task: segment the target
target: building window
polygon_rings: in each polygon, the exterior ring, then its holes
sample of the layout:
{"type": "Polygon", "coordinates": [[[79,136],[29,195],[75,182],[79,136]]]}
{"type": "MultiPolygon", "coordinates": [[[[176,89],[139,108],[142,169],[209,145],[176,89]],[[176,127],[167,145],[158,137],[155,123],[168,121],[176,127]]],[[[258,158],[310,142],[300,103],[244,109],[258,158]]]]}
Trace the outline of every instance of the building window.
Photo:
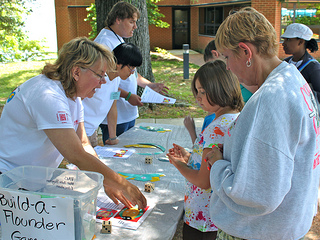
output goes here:
{"type": "Polygon", "coordinates": [[[281,36],[284,32],[286,27],[291,24],[294,23],[301,23],[307,25],[313,32],[313,38],[317,40],[318,42],[320,39],[320,5],[318,5],[318,10],[316,5],[314,4],[300,3],[284,3],[282,4],[281,15],[281,36]]]}
{"type": "Polygon", "coordinates": [[[223,20],[223,7],[201,7],[203,8],[199,8],[199,17],[200,15],[199,24],[199,34],[209,35],[214,37],[219,27],[223,20]]]}

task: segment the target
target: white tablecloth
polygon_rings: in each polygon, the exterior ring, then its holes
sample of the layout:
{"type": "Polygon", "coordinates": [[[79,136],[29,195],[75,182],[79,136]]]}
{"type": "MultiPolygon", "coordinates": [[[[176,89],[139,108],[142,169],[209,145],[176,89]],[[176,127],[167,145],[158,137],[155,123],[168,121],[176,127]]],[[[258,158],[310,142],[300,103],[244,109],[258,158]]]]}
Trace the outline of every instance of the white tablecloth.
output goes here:
{"type": "MultiPolygon", "coordinates": [[[[185,188],[185,179],[173,165],[168,162],[159,161],[157,157],[164,157],[165,153],[157,155],[153,155],[153,164],[146,164],[145,159],[146,155],[139,155],[135,153],[149,153],[160,152],[160,149],[136,148],[136,152],[127,159],[118,159],[114,158],[102,159],[104,163],[116,172],[123,172],[136,174],[157,173],[164,173],[165,177],[160,177],[160,181],[155,182],[155,190],[151,193],[144,192],[144,184],[146,183],[141,181],[129,180],[134,184],[143,192],[148,201],[154,201],[156,205],[151,213],[137,230],[133,230],[112,226],[112,234],[100,234],[101,223],[97,223],[96,240],[103,239],[158,239],[162,240],[167,239],[172,239],[175,233],[179,221],[183,213],[183,203],[185,188]]],[[[184,126],[168,125],[164,124],[140,123],[130,130],[119,136],[119,144],[113,147],[122,147],[127,144],[150,143],[163,146],[167,150],[172,147],[172,143],[175,143],[186,148],[192,149],[192,143],[188,132],[184,126]],[[139,126],[143,126],[162,127],[173,131],[162,133],[147,131],[139,128],[139,126]]]]}

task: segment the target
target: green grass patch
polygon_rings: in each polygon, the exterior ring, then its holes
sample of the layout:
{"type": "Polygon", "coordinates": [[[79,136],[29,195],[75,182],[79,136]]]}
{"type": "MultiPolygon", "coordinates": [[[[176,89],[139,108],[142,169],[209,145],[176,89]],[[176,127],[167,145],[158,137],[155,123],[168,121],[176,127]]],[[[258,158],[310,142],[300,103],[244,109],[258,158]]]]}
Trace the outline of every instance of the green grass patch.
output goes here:
{"type": "MultiPolygon", "coordinates": [[[[171,59],[165,53],[163,58],[161,55],[152,55],[152,65],[154,76],[157,82],[162,82],[170,88],[168,96],[176,99],[176,103],[172,105],[158,104],[146,104],[139,109],[140,118],[144,119],[147,118],[181,118],[188,115],[195,117],[204,117],[206,114],[196,103],[191,91],[191,84],[194,74],[199,67],[193,64],[189,64],[189,79],[183,79],[183,62],[176,59],[171,59]]],[[[27,80],[41,73],[46,61],[34,61],[30,62],[22,62],[2,64],[0,66],[0,112],[8,97],[13,90],[27,80]]]]}
{"type": "Polygon", "coordinates": [[[20,62],[12,63],[0,64],[0,105],[4,105],[8,97],[13,90],[27,80],[41,73],[41,71],[45,65],[45,61],[32,61],[30,62],[20,62]]]}
{"type": "Polygon", "coordinates": [[[142,107],[139,108],[139,114],[141,119],[150,118],[181,118],[189,115],[193,117],[203,117],[207,114],[196,104],[195,99],[191,91],[191,84],[194,74],[200,66],[193,64],[189,64],[189,79],[184,79],[183,74],[183,62],[176,59],[170,59],[159,57],[161,56],[156,57],[152,54],[152,67],[154,76],[157,82],[161,82],[170,88],[168,96],[176,99],[176,103],[172,105],[159,104],[155,104],[151,105],[151,108],[146,104],[142,107]]]}

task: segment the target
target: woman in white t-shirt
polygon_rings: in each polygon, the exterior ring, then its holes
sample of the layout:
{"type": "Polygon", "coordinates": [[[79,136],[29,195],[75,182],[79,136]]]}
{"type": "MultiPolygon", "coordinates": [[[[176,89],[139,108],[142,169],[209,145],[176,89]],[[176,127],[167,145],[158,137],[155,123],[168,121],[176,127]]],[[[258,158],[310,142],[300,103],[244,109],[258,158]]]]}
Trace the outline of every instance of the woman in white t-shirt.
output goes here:
{"type": "Polygon", "coordinates": [[[14,90],[9,97],[2,114],[0,121],[0,171],[4,172],[19,166],[26,165],[53,167],[58,167],[63,157],[83,170],[99,172],[104,175],[104,188],[109,197],[116,203],[120,201],[128,207],[138,204],[140,208],[146,207],[146,199],[138,188],[113,171],[101,162],[88,140],[84,126],[83,108],[81,99],[93,96],[96,90],[106,83],[105,78],[106,71],[114,71],[115,65],[113,55],[104,46],[82,37],[70,41],[63,46],[55,63],[53,64],[47,63],[43,70],[42,74],[30,79],[14,90]]]}

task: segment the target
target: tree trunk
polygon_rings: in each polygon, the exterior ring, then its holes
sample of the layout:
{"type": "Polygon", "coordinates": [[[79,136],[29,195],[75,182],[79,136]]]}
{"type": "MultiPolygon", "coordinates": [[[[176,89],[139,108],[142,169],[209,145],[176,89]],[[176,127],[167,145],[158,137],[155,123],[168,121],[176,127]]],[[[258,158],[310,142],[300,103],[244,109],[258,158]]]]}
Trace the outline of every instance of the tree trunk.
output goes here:
{"type": "MultiPolygon", "coordinates": [[[[150,52],[150,44],[148,24],[148,18],[146,0],[126,0],[139,9],[140,17],[137,22],[137,28],[134,32],[133,37],[124,40],[127,42],[130,42],[136,45],[140,50],[142,54],[143,60],[142,65],[138,68],[138,72],[144,77],[153,82],[155,81],[152,71],[150,52]]],[[[98,33],[104,27],[104,23],[107,16],[113,5],[120,0],[95,0],[96,7],[97,21],[97,25],[98,33]]],[[[137,91],[141,93],[141,89],[137,91]]]]}
{"type": "Polygon", "coordinates": [[[105,21],[107,17],[108,13],[111,9],[114,4],[120,0],[95,0],[96,10],[97,31],[99,33],[105,26],[105,21]]]}

